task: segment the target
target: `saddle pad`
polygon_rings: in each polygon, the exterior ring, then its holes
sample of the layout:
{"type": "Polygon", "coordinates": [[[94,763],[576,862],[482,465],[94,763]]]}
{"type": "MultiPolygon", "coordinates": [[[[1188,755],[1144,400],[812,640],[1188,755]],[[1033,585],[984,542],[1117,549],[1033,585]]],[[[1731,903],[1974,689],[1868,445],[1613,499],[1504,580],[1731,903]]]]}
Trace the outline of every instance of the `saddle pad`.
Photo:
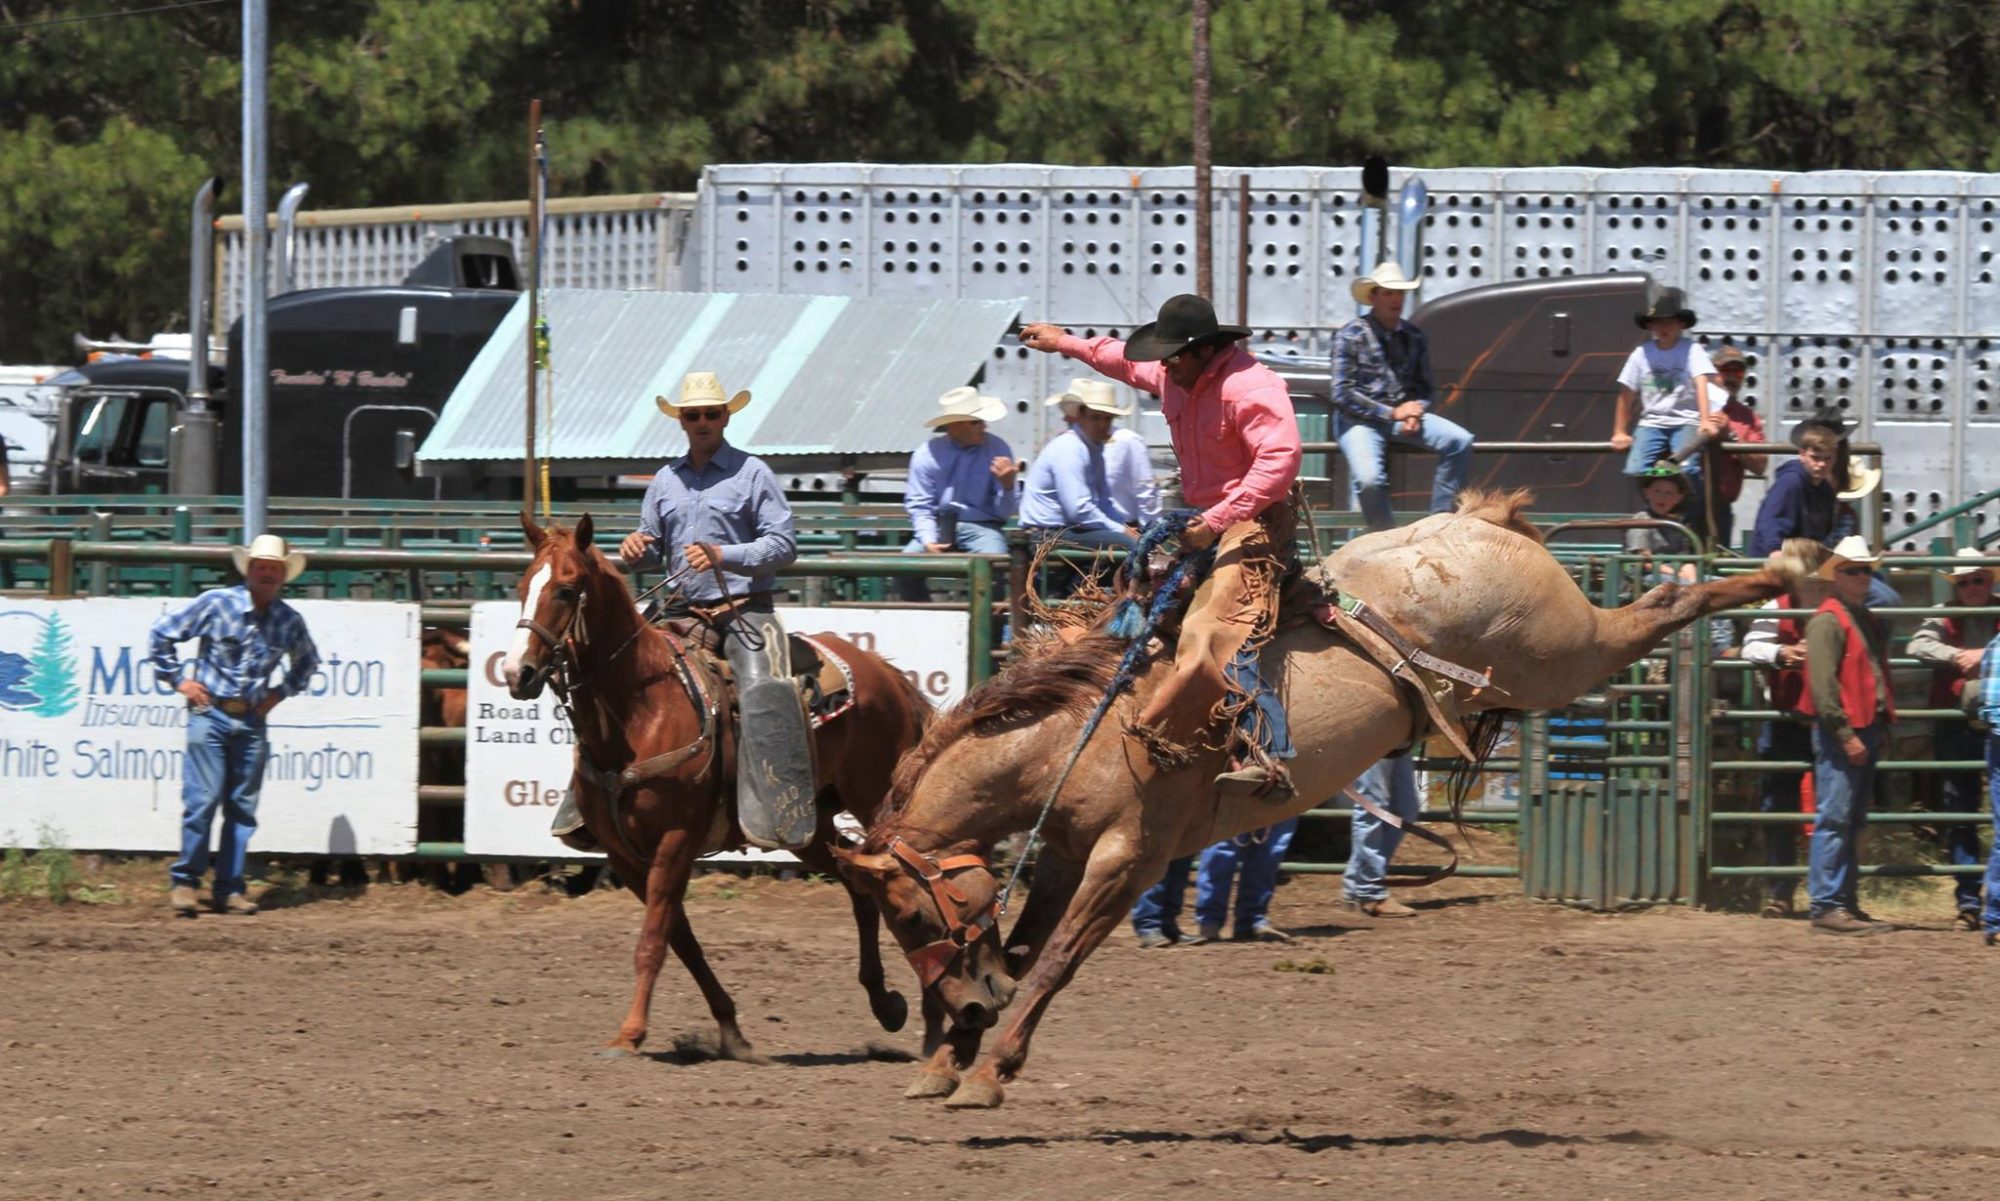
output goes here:
{"type": "Polygon", "coordinates": [[[856,705],[852,667],[828,645],[810,636],[792,633],[790,637],[794,674],[800,683],[807,701],[810,726],[816,729],[845,713],[856,705]]]}

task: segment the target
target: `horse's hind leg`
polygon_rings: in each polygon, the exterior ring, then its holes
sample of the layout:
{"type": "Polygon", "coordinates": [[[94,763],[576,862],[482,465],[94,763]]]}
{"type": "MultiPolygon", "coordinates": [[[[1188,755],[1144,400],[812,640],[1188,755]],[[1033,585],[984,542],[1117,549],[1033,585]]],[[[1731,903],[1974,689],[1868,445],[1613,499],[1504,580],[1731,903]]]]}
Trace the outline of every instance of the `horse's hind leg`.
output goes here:
{"type": "MultiPolygon", "coordinates": [[[[880,911],[873,899],[846,882],[824,845],[833,836],[830,820],[822,820],[820,843],[796,853],[810,869],[842,880],[848,894],[856,927],[858,946],[858,980],[868,995],[871,1012],[884,1030],[893,1033],[901,1030],[907,1022],[909,1007],[905,996],[887,986],[880,951],[880,911]]],[[[822,813],[831,812],[822,802],[822,813]]]]}
{"type": "Polygon", "coordinates": [[[954,1108],[995,1108],[1004,1101],[1003,1083],[1014,1078],[1024,1064],[1033,1032],[1055,994],[1065,987],[1081,964],[1117,926],[1142,891],[1164,868],[1164,857],[1145,868],[1122,843],[1098,843],[1067,910],[1022,980],[1008,1012],[1011,1016],[982,1064],[964,1079],[945,1105],[954,1108]]]}
{"type": "Polygon", "coordinates": [[[904,1094],[905,1098],[918,1099],[949,1097],[958,1086],[962,1072],[972,1066],[984,1035],[984,1028],[957,1028],[945,1033],[946,1009],[931,990],[925,989],[921,1001],[925,1025],[924,1049],[928,1057],[926,1064],[904,1094]]]}

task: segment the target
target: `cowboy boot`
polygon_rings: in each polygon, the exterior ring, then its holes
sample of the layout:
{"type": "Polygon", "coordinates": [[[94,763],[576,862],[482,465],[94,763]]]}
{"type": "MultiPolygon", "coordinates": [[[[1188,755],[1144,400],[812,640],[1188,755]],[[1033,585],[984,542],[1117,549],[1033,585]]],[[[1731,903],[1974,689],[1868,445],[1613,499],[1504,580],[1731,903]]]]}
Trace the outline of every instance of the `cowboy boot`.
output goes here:
{"type": "Polygon", "coordinates": [[[595,852],[603,850],[602,846],[585,825],[572,787],[564,789],[563,798],[551,823],[550,833],[567,847],[582,852],[595,852]]]}
{"type": "Polygon", "coordinates": [[[737,816],[747,842],[766,849],[799,849],[811,842],[817,822],[809,727],[800,693],[791,678],[788,638],[773,614],[744,611],[737,615],[724,640],[736,683],[739,718],[736,782],[737,816]]]}

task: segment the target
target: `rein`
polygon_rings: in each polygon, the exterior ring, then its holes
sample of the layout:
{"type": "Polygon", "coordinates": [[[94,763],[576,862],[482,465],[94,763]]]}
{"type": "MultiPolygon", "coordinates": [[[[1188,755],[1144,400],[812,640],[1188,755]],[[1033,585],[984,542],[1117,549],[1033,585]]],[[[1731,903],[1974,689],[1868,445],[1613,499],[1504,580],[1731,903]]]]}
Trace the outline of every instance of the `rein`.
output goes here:
{"type": "Polygon", "coordinates": [[[981,856],[972,853],[938,860],[911,847],[899,836],[892,838],[887,849],[900,865],[925,884],[947,926],[944,938],[906,952],[906,957],[925,988],[933,986],[965,951],[996,926],[1003,909],[999,894],[969,920],[962,914],[970,899],[949,879],[949,873],[975,867],[991,873],[991,865],[981,856]]]}

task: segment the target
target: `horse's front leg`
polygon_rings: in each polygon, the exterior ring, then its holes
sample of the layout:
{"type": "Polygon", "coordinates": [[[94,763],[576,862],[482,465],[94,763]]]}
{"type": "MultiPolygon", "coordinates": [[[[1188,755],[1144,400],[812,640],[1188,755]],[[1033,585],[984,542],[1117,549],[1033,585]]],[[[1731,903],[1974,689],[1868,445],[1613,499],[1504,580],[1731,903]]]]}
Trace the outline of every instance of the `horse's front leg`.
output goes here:
{"type": "Polygon", "coordinates": [[[1055,994],[1065,987],[1081,964],[1119,924],[1139,895],[1164,868],[1164,856],[1142,868],[1140,855],[1122,839],[1106,839],[1093,851],[1069,904],[1023,978],[1007,1013],[1011,1015],[984,1060],[959,1086],[945,1104],[952,1108],[995,1108],[1004,1102],[1004,1083],[1013,1079],[1024,1064],[1033,1032],[1055,994]]]}
{"type": "MultiPolygon", "coordinates": [[[[819,840],[811,847],[796,852],[803,863],[812,870],[841,880],[848,894],[856,928],[858,947],[858,980],[868,995],[871,1012],[884,1030],[893,1033],[901,1030],[907,1022],[909,1007],[905,996],[887,986],[880,950],[880,911],[874,900],[848,882],[826,848],[835,835],[829,818],[823,817],[819,840]]],[[[822,815],[832,811],[822,801],[822,815]]]]}
{"type": "Polygon", "coordinates": [[[680,885],[676,888],[674,856],[685,841],[676,842],[671,833],[657,845],[651,864],[647,865],[641,882],[633,886],[645,907],[634,953],[634,989],[629,1008],[617,1036],[606,1044],[605,1054],[616,1057],[636,1055],[647,1038],[651,1000],[666,954],[669,913],[678,908],[686,882],[686,868],[679,873],[680,885]]]}
{"type": "Polygon", "coordinates": [[[1045,853],[1036,863],[1033,883],[1023,904],[1020,916],[1007,936],[1005,947],[1009,974],[1019,981],[1039,959],[1049,939],[1060,923],[1080,886],[1084,873],[1082,863],[1045,853]]]}
{"type": "Polygon", "coordinates": [[[946,1032],[947,1013],[944,1005],[936,996],[934,990],[925,989],[921,1001],[925,1025],[924,1049],[929,1058],[917,1077],[906,1090],[904,1097],[914,1099],[949,1097],[959,1085],[962,1072],[970,1068],[977,1056],[985,1031],[983,1027],[956,1027],[946,1032]]]}

